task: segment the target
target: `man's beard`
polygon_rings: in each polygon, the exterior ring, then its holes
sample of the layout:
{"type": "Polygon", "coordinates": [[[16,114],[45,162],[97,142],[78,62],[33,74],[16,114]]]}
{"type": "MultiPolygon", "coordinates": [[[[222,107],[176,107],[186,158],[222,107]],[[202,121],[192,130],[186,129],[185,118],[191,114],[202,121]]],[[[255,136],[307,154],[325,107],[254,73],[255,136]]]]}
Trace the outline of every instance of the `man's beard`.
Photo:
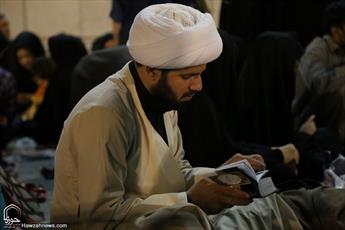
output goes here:
{"type": "Polygon", "coordinates": [[[151,92],[153,96],[160,100],[163,105],[170,108],[170,109],[174,110],[178,109],[181,105],[182,103],[177,99],[175,94],[167,82],[167,73],[163,72],[161,77],[158,82],[153,88],[152,86],[151,92]]]}

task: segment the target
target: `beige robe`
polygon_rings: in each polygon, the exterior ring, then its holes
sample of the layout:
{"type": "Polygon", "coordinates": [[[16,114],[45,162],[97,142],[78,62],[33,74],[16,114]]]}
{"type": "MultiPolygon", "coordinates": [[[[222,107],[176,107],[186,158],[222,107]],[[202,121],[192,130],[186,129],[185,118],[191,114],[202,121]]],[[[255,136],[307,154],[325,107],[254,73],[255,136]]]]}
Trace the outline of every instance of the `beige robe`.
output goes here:
{"type": "MultiPolygon", "coordinates": [[[[198,169],[193,169],[187,161],[183,159],[184,154],[181,135],[177,125],[177,111],[172,111],[164,113],[164,121],[167,134],[168,146],[155,130],[146,116],[142,107],[136,91],[134,82],[127,64],[123,69],[111,76],[84,96],[71,113],[65,123],[56,152],[55,163],[55,174],[53,198],[51,209],[51,219],[53,223],[70,223],[68,226],[89,229],[129,229],[142,228],[151,229],[160,228],[162,222],[167,230],[169,225],[174,229],[211,229],[211,224],[221,228],[223,219],[218,216],[208,217],[200,208],[187,202],[186,190],[194,183],[194,175],[198,169]]],[[[280,211],[275,209],[273,217],[270,207],[264,201],[258,210],[260,215],[265,208],[271,219],[280,218],[280,211]]],[[[269,202],[282,205],[288,210],[288,206],[280,199],[276,199],[274,195],[269,202]]],[[[223,212],[230,212],[233,216],[239,211],[228,209],[223,212]]],[[[295,219],[293,212],[288,212],[288,218],[295,219]]],[[[242,218],[244,222],[248,222],[242,212],[238,218],[242,218]]],[[[239,220],[234,224],[242,224],[239,220]]]]}

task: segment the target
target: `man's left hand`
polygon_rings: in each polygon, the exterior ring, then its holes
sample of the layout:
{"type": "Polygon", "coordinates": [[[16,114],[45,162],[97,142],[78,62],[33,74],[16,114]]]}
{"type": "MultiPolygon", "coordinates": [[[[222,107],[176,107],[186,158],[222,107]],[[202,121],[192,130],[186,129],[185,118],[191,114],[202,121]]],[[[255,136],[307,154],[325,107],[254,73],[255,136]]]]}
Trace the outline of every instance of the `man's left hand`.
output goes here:
{"type": "Polygon", "coordinates": [[[261,171],[265,169],[266,167],[266,165],[262,156],[258,154],[247,155],[243,155],[239,153],[238,153],[234,155],[223,164],[228,164],[245,159],[249,162],[255,171],[261,171]]]}

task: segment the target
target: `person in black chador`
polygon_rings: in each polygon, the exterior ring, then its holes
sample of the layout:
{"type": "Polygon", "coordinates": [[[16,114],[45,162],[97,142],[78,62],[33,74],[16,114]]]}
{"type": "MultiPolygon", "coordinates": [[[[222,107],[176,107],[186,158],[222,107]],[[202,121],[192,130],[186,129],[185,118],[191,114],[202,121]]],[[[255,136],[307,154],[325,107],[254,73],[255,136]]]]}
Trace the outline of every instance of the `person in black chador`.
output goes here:
{"type": "Polygon", "coordinates": [[[15,38],[6,51],[6,65],[3,67],[7,69],[14,75],[17,83],[17,93],[18,113],[20,113],[26,109],[31,103],[31,97],[37,89],[37,85],[33,78],[33,76],[31,72],[33,63],[35,58],[46,55],[42,44],[38,36],[33,33],[29,32],[22,32],[15,38]]]}
{"type": "Polygon", "coordinates": [[[238,76],[246,55],[246,49],[243,41],[230,35],[224,31],[219,31],[223,41],[223,51],[220,57],[207,65],[207,68],[203,74],[204,90],[198,94],[189,102],[180,108],[179,113],[179,124],[184,142],[184,147],[186,151],[186,158],[195,166],[200,166],[217,167],[228,157],[237,153],[248,154],[259,153],[264,159],[273,175],[273,179],[278,185],[284,181],[296,179],[295,171],[286,164],[299,160],[299,154],[294,145],[290,144],[280,146],[279,148],[273,149],[268,145],[262,145],[246,142],[246,139],[237,140],[233,137],[235,125],[234,121],[239,112],[237,102],[236,94],[238,86],[238,76]]]}
{"type": "Polygon", "coordinates": [[[46,125],[44,126],[50,129],[45,131],[46,135],[42,135],[43,139],[40,141],[47,143],[56,144],[63,126],[63,123],[67,116],[68,112],[69,91],[72,72],[74,68],[81,58],[87,54],[86,49],[80,38],[64,34],[59,34],[49,38],[48,42],[51,55],[52,58],[56,64],[56,71],[48,86],[45,98],[41,106],[41,111],[37,115],[46,125]]]}

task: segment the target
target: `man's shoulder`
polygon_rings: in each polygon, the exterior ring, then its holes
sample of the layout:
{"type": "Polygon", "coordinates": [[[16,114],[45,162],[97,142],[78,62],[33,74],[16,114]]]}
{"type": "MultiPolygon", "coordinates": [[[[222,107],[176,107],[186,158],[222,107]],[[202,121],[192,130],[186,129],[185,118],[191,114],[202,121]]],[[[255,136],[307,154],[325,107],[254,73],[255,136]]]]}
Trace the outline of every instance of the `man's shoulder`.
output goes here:
{"type": "Polygon", "coordinates": [[[92,109],[101,108],[108,111],[115,113],[121,116],[124,115],[128,116],[133,110],[134,106],[132,97],[130,92],[118,74],[114,74],[109,77],[103,82],[88,92],[77,104],[69,115],[73,117],[77,114],[85,112],[92,109]]]}
{"type": "Polygon", "coordinates": [[[310,42],[306,48],[306,52],[313,52],[317,51],[321,52],[325,52],[325,51],[327,48],[327,43],[328,37],[324,36],[324,37],[317,36],[319,37],[316,37],[310,42]]]}

